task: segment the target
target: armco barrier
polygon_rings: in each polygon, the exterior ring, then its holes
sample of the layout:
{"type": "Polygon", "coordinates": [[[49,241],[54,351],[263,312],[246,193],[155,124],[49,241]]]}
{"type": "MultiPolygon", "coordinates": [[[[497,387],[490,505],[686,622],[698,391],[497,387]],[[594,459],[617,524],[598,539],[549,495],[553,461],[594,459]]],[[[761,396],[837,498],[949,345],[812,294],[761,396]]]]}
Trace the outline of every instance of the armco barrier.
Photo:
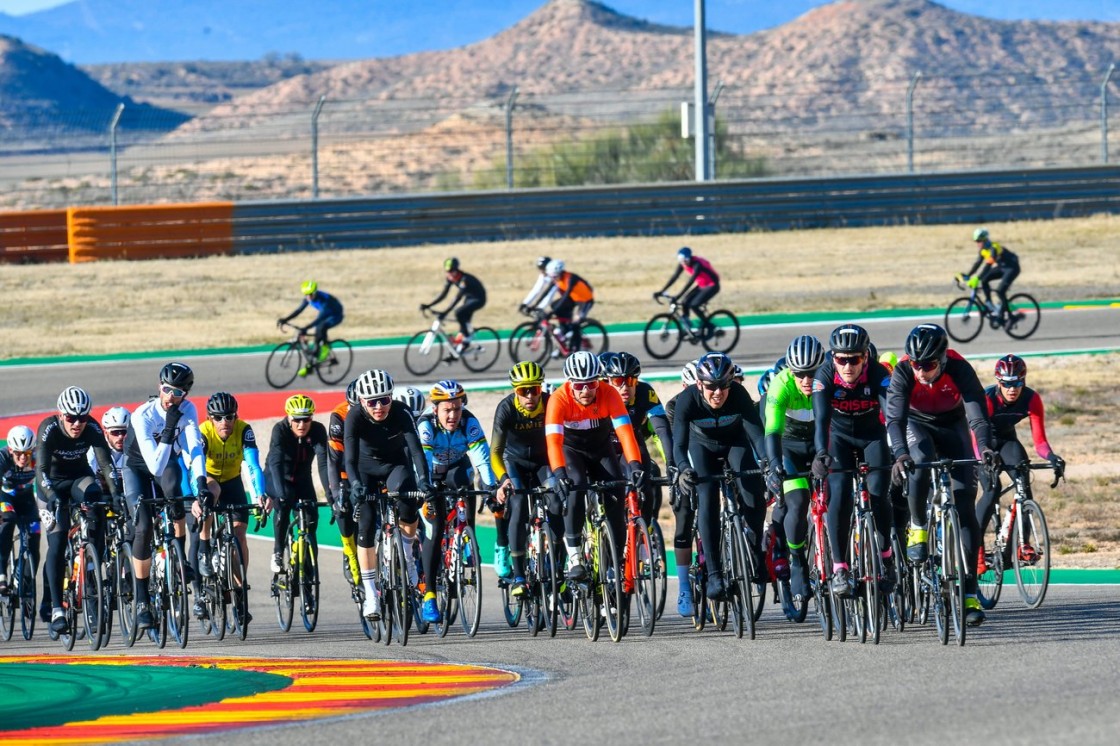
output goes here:
{"type": "Polygon", "coordinates": [[[11,263],[21,263],[65,261],[69,254],[67,234],[67,219],[65,210],[38,210],[18,212],[0,212],[0,262],[11,263]]]}
{"type": "Polygon", "coordinates": [[[102,259],[134,259],[177,258],[231,253],[233,244],[232,203],[202,203],[194,204],[121,207],[86,207],[70,208],[67,212],[67,230],[69,245],[69,259],[71,263],[94,261],[102,259]]]}

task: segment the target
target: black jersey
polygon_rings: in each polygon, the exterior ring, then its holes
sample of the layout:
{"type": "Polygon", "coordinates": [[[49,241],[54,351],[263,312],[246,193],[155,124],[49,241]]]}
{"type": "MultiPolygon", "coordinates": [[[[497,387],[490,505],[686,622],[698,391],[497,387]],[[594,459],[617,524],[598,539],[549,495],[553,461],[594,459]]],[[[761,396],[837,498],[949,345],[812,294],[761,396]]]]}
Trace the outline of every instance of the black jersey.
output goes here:
{"type": "Polygon", "coordinates": [[[490,442],[492,464],[496,477],[500,480],[509,469],[508,464],[515,462],[528,466],[547,465],[548,459],[545,432],[545,415],[549,394],[543,393],[536,409],[527,412],[517,402],[516,395],[511,393],[500,401],[495,411],[490,442]]]}
{"type": "Polygon", "coordinates": [[[427,464],[412,415],[403,402],[393,401],[387,418],[380,422],[374,421],[361,406],[351,407],[345,419],[344,434],[345,469],[351,481],[356,480],[361,472],[376,474],[384,472],[386,467],[396,465],[406,465],[411,462],[417,478],[423,482],[429,481],[427,464]]]}
{"type": "Polygon", "coordinates": [[[690,439],[695,438],[710,444],[721,446],[748,445],[753,448],[757,458],[763,458],[765,454],[763,427],[756,403],[743,386],[732,382],[724,405],[718,409],[712,409],[704,399],[699,386],[690,387],[677,396],[672,431],[674,464],[679,470],[689,466],[688,447],[690,439]]]}
{"type": "Polygon", "coordinates": [[[817,452],[827,452],[830,428],[861,438],[874,438],[885,434],[882,415],[891,374],[884,365],[874,360],[869,360],[855,383],[849,385],[841,379],[830,356],[819,368],[814,379],[811,398],[813,411],[814,431],[814,444],[817,452]]]}
{"type": "Polygon", "coordinates": [[[279,496],[297,481],[311,479],[312,458],[317,461],[320,482],[325,493],[330,496],[330,483],[328,471],[328,448],[326,428],[320,422],[312,422],[307,437],[298,438],[285,418],[276,423],[272,431],[267,459],[267,472],[271,489],[277,490],[279,496]]]}
{"type": "Polygon", "coordinates": [[[57,497],[54,490],[54,484],[59,481],[70,480],[93,475],[88,459],[89,449],[93,450],[106,484],[113,485],[112,458],[110,450],[100,426],[87,417],[87,423],[78,438],[69,437],[59,420],[59,415],[50,415],[42,421],[38,429],[38,449],[36,463],[36,478],[39,486],[48,500],[57,497]]]}

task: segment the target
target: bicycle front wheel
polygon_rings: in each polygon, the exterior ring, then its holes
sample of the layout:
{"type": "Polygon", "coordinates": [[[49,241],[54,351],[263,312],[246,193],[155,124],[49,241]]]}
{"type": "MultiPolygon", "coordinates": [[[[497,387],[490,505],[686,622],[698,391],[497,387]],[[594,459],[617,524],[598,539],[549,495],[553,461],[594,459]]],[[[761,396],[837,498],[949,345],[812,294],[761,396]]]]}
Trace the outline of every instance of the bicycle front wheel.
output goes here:
{"type": "Polygon", "coordinates": [[[683,333],[679,319],[672,313],[661,313],[655,315],[647,324],[643,332],[643,343],[646,350],[653,358],[661,360],[669,358],[676,353],[682,343],[683,333]]]}
{"type": "Polygon", "coordinates": [[[516,326],[511,335],[509,341],[510,356],[514,362],[531,361],[543,366],[548,362],[553,346],[552,334],[546,331],[542,324],[532,321],[528,321],[516,326]]]}
{"type": "Polygon", "coordinates": [[[860,564],[852,567],[860,574],[863,583],[862,596],[865,617],[864,624],[866,636],[870,638],[873,644],[879,644],[881,636],[881,613],[883,601],[881,597],[879,583],[882,576],[881,556],[872,517],[869,513],[859,520],[862,525],[860,535],[860,564]]]}
{"type": "Polygon", "coordinates": [[[319,610],[319,578],[316,555],[312,544],[305,538],[300,544],[302,551],[302,556],[298,564],[298,575],[301,605],[301,618],[307,632],[313,632],[317,625],[319,610]]]}
{"type": "Polygon", "coordinates": [[[1038,503],[1032,499],[1025,499],[1020,506],[1012,543],[1012,555],[1017,585],[1022,599],[1029,608],[1037,608],[1043,603],[1048,587],[1050,572],[1050,546],[1047,523],[1042,510],[1038,503]]]}
{"type": "MultiPolygon", "coordinates": [[[[0,594],[0,639],[6,642],[10,640],[14,633],[16,610],[19,605],[18,596],[14,593],[0,594]]],[[[13,578],[15,578],[18,566],[15,553],[10,551],[7,565],[12,571],[13,578]]],[[[11,587],[18,589],[19,582],[14,582],[11,587]]]]}
{"type": "Polygon", "coordinates": [[[240,641],[246,640],[249,617],[247,573],[247,566],[239,540],[235,536],[232,541],[227,545],[228,553],[223,557],[225,578],[224,584],[230,595],[229,614],[232,625],[231,633],[235,633],[240,641]]]}
{"type": "Polygon", "coordinates": [[[704,330],[702,338],[702,345],[707,351],[729,354],[738,343],[740,335],[740,328],[738,318],[729,311],[721,309],[711,313],[708,317],[708,329],[704,330]]]}
{"type": "Polygon", "coordinates": [[[65,563],[62,575],[63,595],[62,593],[63,609],[67,623],[67,632],[58,636],[67,651],[72,651],[78,635],[78,631],[76,626],[77,616],[76,612],[81,602],[80,586],[81,580],[80,573],[75,576],[75,540],[71,539],[67,546],[65,554],[65,563]]]}
{"type": "Polygon", "coordinates": [[[966,627],[964,620],[965,581],[967,572],[964,559],[963,540],[960,529],[959,516],[954,508],[943,511],[944,534],[943,579],[943,587],[949,596],[949,609],[951,614],[954,637],[958,645],[964,646],[966,638],[966,627]]]}
{"type": "Polygon", "coordinates": [[[316,369],[316,374],[323,383],[330,385],[336,385],[346,378],[353,364],[353,351],[350,343],[342,339],[334,339],[329,342],[330,352],[326,360],[319,363],[316,369]]]}
{"type": "Polygon", "coordinates": [[[640,627],[644,636],[652,636],[656,621],[656,589],[654,573],[655,553],[648,528],[644,520],[639,517],[636,522],[636,534],[635,559],[632,563],[634,570],[633,593],[637,608],[640,627]]]}
{"type": "Polygon", "coordinates": [[[297,344],[293,342],[285,342],[276,346],[270,354],[266,364],[266,379],[270,386],[277,389],[285,388],[293,382],[303,364],[303,356],[297,344]]]}
{"type": "Polygon", "coordinates": [[[179,550],[177,543],[171,542],[168,548],[166,583],[167,582],[168,605],[167,609],[169,630],[180,648],[185,648],[188,642],[189,635],[190,609],[187,584],[185,577],[185,561],[179,550]]]}
{"type": "Polygon", "coordinates": [[[946,331],[951,338],[958,342],[965,343],[969,342],[976,338],[982,331],[986,315],[972,298],[967,296],[962,296],[951,303],[946,311],[944,319],[946,331]]]}
{"type": "Polygon", "coordinates": [[[724,524],[721,539],[721,550],[723,562],[723,573],[728,585],[733,629],[737,638],[742,638],[745,626],[748,630],[749,637],[754,638],[754,621],[749,599],[750,590],[749,573],[746,556],[745,538],[734,522],[724,524]]]}
{"type": "Polygon", "coordinates": [[[464,632],[470,637],[474,637],[477,632],[480,621],[482,602],[482,579],[480,553],[474,530],[467,525],[457,537],[459,548],[458,554],[460,565],[456,587],[461,616],[460,621],[464,632]]]}
{"type": "Polygon", "coordinates": [[[593,319],[585,319],[579,323],[579,328],[582,340],[581,345],[582,350],[591,352],[597,355],[609,349],[609,340],[607,332],[603,324],[593,319]]]}
{"type": "Polygon", "coordinates": [[[82,615],[88,643],[91,650],[96,651],[101,647],[103,635],[102,613],[104,609],[102,601],[104,594],[100,557],[93,543],[88,543],[84,545],[80,570],[83,575],[80,585],[82,615]]]}
{"type": "Polygon", "coordinates": [[[131,648],[136,641],[137,631],[135,623],[136,613],[136,581],[134,577],[131,546],[128,542],[121,544],[116,556],[116,566],[115,570],[117,590],[117,609],[121,638],[125,647],[131,648]]]}
{"type": "Polygon", "coordinates": [[[1016,339],[1025,339],[1033,334],[1037,329],[1040,323],[1041,314],[1039,304],[1031,295],[1024,293],[1012,295],[1008,300],[1007,319],[1005,330],[1008,335],[1016,339]]]}
{"type": "Polygon", "coordinates": [[[997,507],[987,524],[982,527],[980,555],[983,559],[983,564],[978,564],[978,598],[983,609],[990,610],[996,606],[1000,597],[1003,583],[1003,552],[1000,547],[1001,518],[997,507]]]}
{"type": "Polygon", "coordinates": [[[470,371],[481,372],[487,370],[495,364],[501,352],[501,343],[499,335],[494,329],[487,327],[475,327],[469,344],[462,352],[460,356],[463,363],[470,371]]]}
{"type": "Polygon", "coordinates": [[[667,595],[667,557],[663,534],[659,523],[655,518],[651,526],[651,541],[653,554],[651,571],[657,605],[655,618],[659,621],[663,613],[667,595]]]}
{"type": "Polygon", "coordinates": [[[603,525],[597,531],[597,547],[598,563],[596,568],[596,591],[600,599],[609,635],[613,642],[618,642],[622,636],[622,596],[621,569],[615,541],[609,526],[603,525]]]}
{"type": "Polygon", "coordinates": [[[404,356],[405,367],[415,376],[425,376],[436,368],[444,358],[444,339],[442,335],[427,329],[416,333],[410,339],[406,345],[404,356]]]}
{"type": "Polygon", "coordinates": [[[288,632],[291,627],[294,610],[294,597],[292,585],[293,579],[291,572],[292,543],[289,539],[285,546],[281,559],[281,571],[274,574],[272,582],[272,594],[275,600],[278,625],[282,631],[288,632]]]}
{"type": "Polygon", "coordinates": [[[831,559],[829,553],[827,540],[823,533],[819,534],[815,525],[811,525],[808,540],[808,545],[806,553],[811,563],[809,569],[809,583],[813,598],[814,610],[823,636],[826,641],[831,641],[833,634],[831,608],[826,587],[826,580],[820,568],[831,566],[831,559]]]}
{"type": "Polygon", "coordinates": [[[393,626],[397,628],[397,639],[402,647],[407,645],[412,612],[411,607],[411,590],[403,539],[399,532],[394,532],[393,538],[392,575],[391,581],[393,586],[392,599],[392,616],[393,626]]]}

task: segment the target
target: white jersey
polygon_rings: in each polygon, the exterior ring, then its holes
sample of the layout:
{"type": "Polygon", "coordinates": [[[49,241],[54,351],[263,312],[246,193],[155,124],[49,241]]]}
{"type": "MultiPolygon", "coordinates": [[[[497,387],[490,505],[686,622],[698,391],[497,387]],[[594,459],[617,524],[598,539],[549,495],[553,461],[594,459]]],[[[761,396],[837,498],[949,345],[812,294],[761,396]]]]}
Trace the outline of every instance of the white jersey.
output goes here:
{"type": "Polygon", "coordinates": [[[129,425],[130,435],[126,442],[126,462],[133,468],[144,466],[153,477],[160,477],[171,458],[181,455],[195,482],[206,477],[203,444],[199,426],[197,408],[186,398],[178,406],[183,413],[177,425],[176,439],[170,444],[160,443],[159,438],[166,425],[166,413],[157,397],[141,405],[132,413],[129,425]]]}
{"type": "MultiPolygon", "coordinates": [[[[110,447],[109,449],[112,462],[112,471],[115,479],[121,479],[122,471],[124,464],[124,450],[117,451],[110,447]]],[[[94,449],[88,451],[87,457],[90,468],[96,473],[100,473],[100,466],[95,456],[94,449]]]]}
{"type": "Polygon", "coordinates": [[[552,298],[556,292],[557,288],[551,279],[546,275],[541,273],[533,287],[522,303],[522,305],[544,309],[549,307],[552,298]]]}

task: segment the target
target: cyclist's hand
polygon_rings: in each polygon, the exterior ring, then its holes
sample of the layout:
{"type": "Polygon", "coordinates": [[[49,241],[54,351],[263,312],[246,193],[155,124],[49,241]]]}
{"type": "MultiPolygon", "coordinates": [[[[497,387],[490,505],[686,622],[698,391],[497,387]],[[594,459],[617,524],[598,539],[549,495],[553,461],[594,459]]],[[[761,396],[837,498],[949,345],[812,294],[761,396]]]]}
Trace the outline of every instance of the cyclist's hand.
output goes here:
{"type": "Polygon", "coordinates": [[[349,501],[354,508],[360,503],[365,501],[368,495],[367,489],[365,485],[362,481],[356,481],[351,484],[349,491],[349,501]]]}
{"type": "Polygon", "coordinates": [[[966,276],[966,285],[971,289],[975,289],[979,286],[980,282],[980,278],[977,274],[976,276],[966,276]]]}
{"type": "Polygon", "coordinates": [[[283,319],[276,319],[276,324],[278,328],[282,328],[285,324],[285,320],[283,319]]]}
{"type": "Polygon", "coordinates": [[[426,304],[420,304],[419,309],[421,313],[423,313],[429,310],[430,306],[426,304]]]}
{"type": "Polygon", "coordinates": [[[766,475],[766,484],[767,490],[777,498],[783,497],[783,484],[786,478],[784,469],[779,465],[774,468],[769,470],[766,475]]]}
{"type": "MultiPolygon", "coordinates": [[[[43,532],[48,532],[55,526],[56,520],[55,516],[56,508],[52,510],[48,501],[48,507],[39,510],[40,524],[43,532]]],[[[56,502],[52,500],[51,502],[56,502]]]]}
{"type": "Polygon", "coordinates": [[[642,463],[638,461],[632,461],[628,463],[630,483],[637,489],[640,490],[644,488],[647,482],[647,475],[642,467],[642,463]]]}
{"type": "Polygon", "coordinates": [[[1064,471],[1066,464],[1064,460],[1056,454],[1052,453],[1048,459],[1054,472],[1054,477],[1056,481],[1064,477],[1064,471]]]}
{"type": "Polygon", "coordinates": [[[814,458],[811,468],[812,475],[815,479],[824,480],[828,478],[830,468],[832,464],[832,458],[827,452],[818,452],[814,458]]]}
{"type": "Polygon", "coordinates": [[[209,507],[213,506],[214,498],[213,494],[207,486],[200,485],[197,491],[198,493],[198,501],[205,507],[209,507]]]}
{"type": "Polygon", "coordinates": [[[417,486],[417,491],[421,493],[423,502],[431,501],[436,495],[435,487],[427,480],[421,480],[417,486]]]}
{"type": "Polygon", "coordinates": [[[659,301],[663,294],[659,292],[654,292],[652,295],[653,300],[658,301],[659,301]]]}
{"type": "Polygon", "coordinates": [[[191,508],[191,513],[193,517],[197,519],[201,518],[203,512],[202,508],[201,495],[198,501],[197,499],[192,505],[191,508]]]}
{"type": "Polygon", "coordinates": [[[446,312],[441,312],[437,314],[436,313],[436,318],[441,322],[445,321],[446,316],[446,312]]]}
{"type": "Polygon", "coordinates": [[[262,494],[258,501],[258,505],[265,514],[271,513],[274,507],[275,502],[273,498],[267,494],[262,494]]]}
{"type": "Polygon", "coordinates": [[[523,315],[529,315],[531,308],[526,304],[520,304],[518,308],[519,313],[523,315]]]}
{"type": "Polygon", "coordinates": [[[904,484],[909,474],[913,471],[915,462],[909,454],[903,454],[897,458],[891,472],[891,484],[897,487],[904,484]]]}
{"type": "Polygon", "coordinates": [[[92,510],[92,504],[83,499],[79,505],[80,511],[84,514],[90,514],[92,510]]]}
{"type": "Polygon", "coordinates": [[[677,472],[677,486],[680,491],[685,494],[691,494],[699,480],[699,476],[695,469],[688,467],[684,467],[677,472]]]}
{"type": "Polygon", "coordinates": [[[495,492],[495,496],[501,505],[508,502],[511,496],[513,488],[512,480],[506,475],[496,489],[495,492]]]}
{"type": "Polygon", "coordinates": [[[981,450],[981,459],[986,467],[993,470],[1000,468],[1003,464],[1002,459],[997,451],[986,447],[981,450]]]}
{"type": "Polygon", "coordinates": [[[560,467],[553,470],[553,490],[560,499],[566,508],[569,497],[573,491],[574,487],[573,482],[569,479],[565,467],[560,467]]]}
{"type": "Polygon", "coordinates": [[[166,411],[165,418],[165,425],[159,436],[159,442],[165,444],[169,444],[175,441],[178,433],[178,424],[183,414],[180,405],[176,404],[166,411]]]}

